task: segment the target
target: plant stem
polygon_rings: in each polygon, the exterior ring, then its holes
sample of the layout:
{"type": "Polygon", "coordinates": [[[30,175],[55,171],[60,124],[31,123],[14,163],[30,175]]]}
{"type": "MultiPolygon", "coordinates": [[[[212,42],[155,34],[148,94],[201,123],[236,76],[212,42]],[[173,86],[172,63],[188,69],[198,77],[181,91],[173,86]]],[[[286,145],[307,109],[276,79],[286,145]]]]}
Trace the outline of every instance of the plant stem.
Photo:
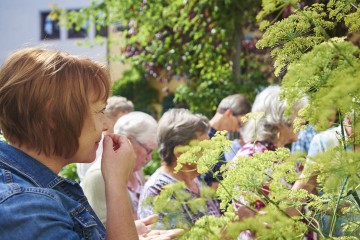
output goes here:
{"type": "MultiPolygon", "coordinates": [[[[226,192],[230,197],[230,199],[233,199],[235,201],[232,195],[228,190],[223,184],[221,180],[216,176],[212,170],[210,170],[212,175],[213,175],[218,182],[224,189],[226,192]]],[[[238,203],[245,207],[249,210],[255,213],[257,213],[259,212],[255,209],[240,202],[236,201],[238,203]]]]}
{"type": "Polygon", "coordinates": [[[331,227],[329,236],[332,237],[332,234],[334,229],[336,218],[336,213],[338,209],[341,198],[345,189],[345,187],[348,181],[349,177],[348,175],[345,179],[345,180],[343,184],[340,192],[338,196],[336,205],[334,210],[333,213],[331,220],[331,224],[330,227],[331,227]]]}
{"type": "Polygon", "coordinates": [[[358,206],[359,209],[360,207],[360,199],[356,191],[352,190],[351,193],[351,194],[354,198],[354,199],[358,206]]]}
{"type": "MultiPolygon", "coordinates": [[[[309,230],[311,230],[315,232],[320,235],[321,235],[322,238],[325,238],[324,234],[322,232],[317,226],[319,225],[315,218],[313,216],[313,218],[309,220],[302,212],[299,212],[302,217],[307,221],[309,222],[309,224],[313,227],[311,227],[308,225],[307,225],[309,230]],[[316,225],[312,223],[313,220],[316,224],[316,225]]],[[[316,214],[317,213],[313,214],[316,215],[316,214]]]]}
{"type": "MultiPolygon", "coordinates": [[[[276,203],[272,200],[260,189],[259,190],[259,191],[267,201],[273,205],[285,216],[291,219],[295,222],[298,220],[293,219],[288,213],[279,207],[277,203],[276,203]]],[[[319,231],[319,230],[312,227],[308,225],[307,226],[308,229],[317,233],[321,235],[323,234],[319,231]]]]}

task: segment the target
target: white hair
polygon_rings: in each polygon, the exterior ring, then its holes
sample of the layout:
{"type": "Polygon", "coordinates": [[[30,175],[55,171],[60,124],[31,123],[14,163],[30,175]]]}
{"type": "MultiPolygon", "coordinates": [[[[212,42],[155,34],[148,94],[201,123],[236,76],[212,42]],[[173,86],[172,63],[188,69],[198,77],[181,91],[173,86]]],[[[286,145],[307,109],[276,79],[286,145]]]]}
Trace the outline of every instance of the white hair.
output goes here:
{"type": "Polygon", "coordinates": [[[116,117],[119,112],[131,112],[134,110],[134,106],[133,103],[126,98],[121,96],[112,96],[107,99],[107,103],[105,111],[106,116],[111,117],[116,117]]]}
{"type": "MultiPolygon", "coordinates": [[[[265,114],[261,117],[247,121],[242,128],[241,132],[243,139],[246,143],[257,141],[265,141],[274,142],[275,139],[278,132],[278,126],[281,124],[287,125],[291,124],[289,117],[284,114],[287,106],[286,101],[282,101],[279,97],[280,93],[280,85],[271,85],[258,94],[253,104],[251,112],[254,113],[261,113],[265,114]]],[[[306,99],[304,98],[298,102],[294,108],[296,112],[306,104],[306,99]]]]}
{"type": "Polygon", "coordinates": [[[158,125],[156,120],[153,117],[146,113],[138,111],[134,111],[127,114],[119,118],[115,124],[114,129],[114,133],[118,134],[129,135],[134,137],[138,141],[143,144],[148,144],[157,145],[157,129],[158,125]]]}

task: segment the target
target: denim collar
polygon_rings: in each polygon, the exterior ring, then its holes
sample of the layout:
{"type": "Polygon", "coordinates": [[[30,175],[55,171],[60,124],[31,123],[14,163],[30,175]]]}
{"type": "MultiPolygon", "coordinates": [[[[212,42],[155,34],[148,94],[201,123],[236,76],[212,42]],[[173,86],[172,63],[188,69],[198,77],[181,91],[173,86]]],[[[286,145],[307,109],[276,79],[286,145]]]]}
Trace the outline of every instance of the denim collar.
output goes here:
{"type": "Polygon", "coordinates": [[[75,182],[63,178],[54,173],[47,167],[41,163],[20,150],[12,146],[5,142],[0,141],[0,164],[7,168],[12,170],[25,177],[35,185],[39,187],[48,188],[53,188],[60,183],[65,181],[70,183],[73,185],[75,182]]]}

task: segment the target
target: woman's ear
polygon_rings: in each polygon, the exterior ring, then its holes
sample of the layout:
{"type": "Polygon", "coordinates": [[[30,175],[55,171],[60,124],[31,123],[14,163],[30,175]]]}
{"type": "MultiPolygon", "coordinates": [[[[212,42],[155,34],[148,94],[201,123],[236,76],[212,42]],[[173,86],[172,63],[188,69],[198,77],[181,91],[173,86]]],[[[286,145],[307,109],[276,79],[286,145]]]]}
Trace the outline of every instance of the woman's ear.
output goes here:
{"type": "Polygon", "coordinates": [[[233,115],[233,113],[231,109],[227,109],[224,113],[225,116],[229,116],[228,117],[233,115]]]}

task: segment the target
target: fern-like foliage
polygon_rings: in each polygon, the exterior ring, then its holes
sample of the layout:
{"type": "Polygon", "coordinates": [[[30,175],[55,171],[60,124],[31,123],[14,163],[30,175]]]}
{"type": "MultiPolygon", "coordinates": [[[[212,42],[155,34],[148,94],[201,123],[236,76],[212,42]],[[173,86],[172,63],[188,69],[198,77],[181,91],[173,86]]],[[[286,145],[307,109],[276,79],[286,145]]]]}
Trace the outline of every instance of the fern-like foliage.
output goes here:
{"type": "Polygon", "coordinates": [[[203,186],[200,190],[200,197],[194,197],[186,187],[185,183],[181,182],[176,182],[163,186],[162,191],[157,195],[153,197],[148,197],[144,202],[142,207],[148,207],[153,208],[153,212],[159,214],[160,220],[152,226],[158,229],[167,229],[180,228],[188,230],[193,226],[193,219],[197,219],[204,215],[207,211],[207,207],[206,202],[215,198],[215,191],[211,187],[203,186]]]}
{"type": "Polygon", "coordinates": [[[326,19],[327,16],[324,12],[324,4],[313,4],[312,6],[306,7],[302,10],[298,9],[294,14],[268,27],[261,40],[258,41],[257,46],[258,48],[273,47],[271,54],[275,61],[274,65],[275,69],[275,75],[279,75],[283,71],[284,71],[289,64],[298,59],[306,52],[318,44],[326,40],[327,36],[325,30],[331,29],[334,27],[334,23],[326,19]]]}
{"type": "Polygon", "coordinates": [[[327,128],[328,124],[328,117],[336,110],[344,115],[353,111],[359,113],[360,109],[360,105],[358,101],[360,94],[360,82],[358,78],[360,70],[359,48],[343,39],[332,39],[319,45],[315,46],[313,50],[301,56],[302,57],[290,65],[282,83],[283,97],[292,107],[302,97],[307,96],[312,104],[301,110],[300,115],[321,129],[327,128]]]}
{"type": "Polygon", "coordinates": [[[177,165],[174,172],[178,172],[182,168],[183,164],[194,163],[197,165],[197,173],[204,174],[210,171],[219,160],[219,158],[222,154],[230,149],[232,142],[226,138],[226,131],[219,131],[209,140],[202,140],[204,141],[192,140],[188,146],[183,146],[180,150],[181,154],[177,161],[177,165]]]}
{"type": "Polygon", "coordinates": [[[257,48],[262,48],[269,47],[273,48],[272,55],[275,60],[275,75],[277,76],[286,70],[288,65],[301,57],[305,53],[311,51],[313,47],[331,38],[331,30],[335,27],[337,23],[344,23],[348,28],[349,33],[360,30],[360,20],[358,7],[359,3],[354,0],[330,0],[327,5],[316,3],[301,9],[295,4],[298,1],[263,1],[263,10],[258,14],[257,19],[263,21],[260,25],[262,29],[267,29],[262,38],[257,44],[257,48]],[[292,5],[295,10],[294,14],[290,15],[289,17],[270,25],[269,21],[263,19],[268,15],[283,8],[288,5],[292,5]]]}
{"type": "MultiPolygon", "coordinates": [[[[360,158],[358,153],[346,151],[342,148],[336,148],[317,157],[309,171],[303,174],[310,176],[315,172],[318,176],[318,191],[323,193],[319,196],[309,193],[305,190],[292,190],[290,185],[300,178],[295,168],[296,163],[305,163],[305,158],[302,154],[291,155],[287,148],[280,148],[275,151],[266,151],[262,153],[255,153],[252,157],[240,156],[223,166],[221,170],[224,179],[220,183],[215,196],[221,200],[221,207],[225,215],[219,218],[212,216],[205,216],[199,219],[181,239],[198,239],[199,235],[205,237],[200,239],[235,239],[242,231],[249,230],[258,238],[265,239],[302,239],[305,233],[310,230],[317,231],[320,237],[325,237],[318,220],[325,216],[329,217],[335,214],[335,219],[340,217],[348,222],[343,227],[345,239],[353,239],[360,231],[360,214],[359,201],[354,197],[359,187],[360,158]],[[245,205],[256,212],[256,216],[239,221],[233,203],[245,205]],[[287,212],[288,208],[302,209],[307,208],[307,213],[299,212],[301,216],[291,217],[287,212]],[[258,200],[265,205],[259,210],[255,210],[258,200]]],[[[192,152],[184,157],[181,164],[194,163],[194,159],[210,153],[205,151],[199,151],[201,142],[194,142],[186,148],[185,154],[192,152]]],[[[212,145],[222,149],[228,144],[223,135],[219,134],[218,139],[205,141],[207,145],[212,145]]],[[[165,208],[170,204],[163,204],[167,201],[162,194],[161,201],[154,204],[160,204],[162,211],[171,211],[180,204],[174,204],[170,210],[165,208]]],[[[207,162],[205,157],[205,161],[201,163],[204,169],[213,165],[212,161],[207,162]]],[[[174,194],[178,189],[170,186],[174,194]]],[[[201,203],[197,208],[193,204],[194,209],[201,209],[201,203]]],[[[208,198],[215,195],[207,194],[208,198]]]]}

